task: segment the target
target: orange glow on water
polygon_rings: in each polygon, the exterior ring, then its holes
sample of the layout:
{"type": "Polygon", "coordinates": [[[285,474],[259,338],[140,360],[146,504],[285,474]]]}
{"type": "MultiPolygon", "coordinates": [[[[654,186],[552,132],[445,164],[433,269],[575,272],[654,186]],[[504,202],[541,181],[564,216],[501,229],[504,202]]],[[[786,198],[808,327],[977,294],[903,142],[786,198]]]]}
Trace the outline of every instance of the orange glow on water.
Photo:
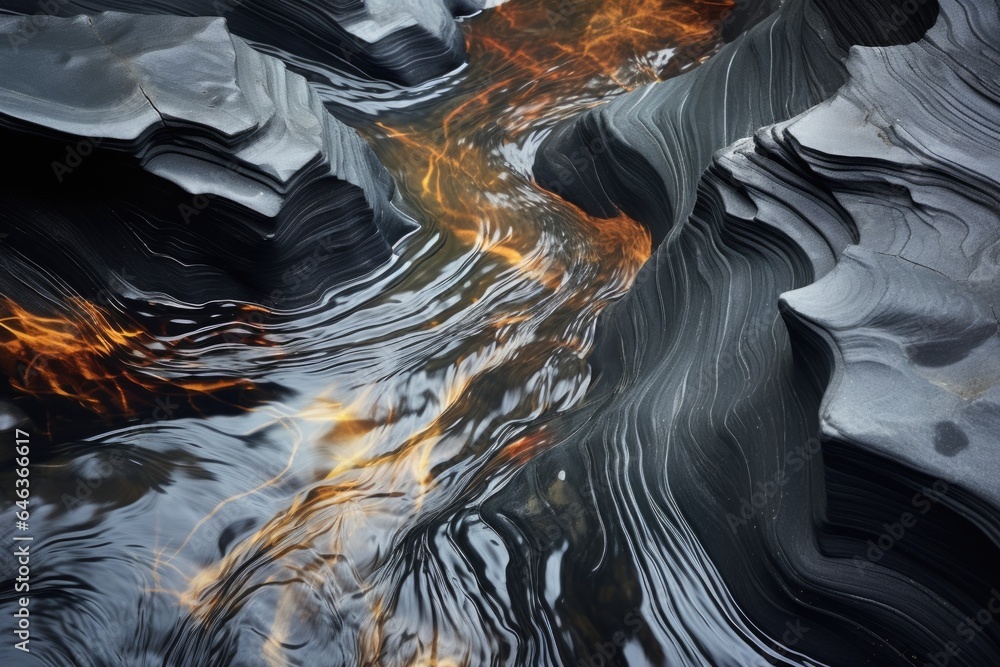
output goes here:
{"type": "Polygon", "coordinates": [[[215,377],[169,377],[158,375],[155,367],[158,362],[169,357],[176,342],[166,345],[139,325],[120,323],[102,307],[78,297],[69,297],[64,305],[47,314],[34,313],[7,299],[0,302],[0,347],[3,369],[13,390],[51,404],[56,412],[59,405],[75,405],[100,417],[131,417],[155,404],[164,391],[175,390],[175,395],[208,396],[221,391],[254,389],[250,380],[215,377]]]}
{"type": "MultiPolygon", "coordinates": [[[[416,119],[387,116],[360,128],[397,181],[407,206],[439,233],[453,255],[466,254],[489,266],[463,296],[476,305],[501,280],[529,294],[519,301],[497,301],[478,314],[482,327],[464,335],[480,337],[447,362],[447,370],[420,389],[428,407],[408,413],[400,405],[411,396],[382,395],[380,386],[367,386],[348,397],[314,396],[279,419],[294,435],[293,459],[302,447],[318,464],[307,488],[216,562],[191,565],[176,557],[219,510],[252,493],[273,489],[292,464],[260,486],[225,499],[179,545],[156,555],[154,568],[175,568],[181,580],[180,605],[207,625],[230,614],[253,591],[283,584],[263,652],[269,664],[281,665],[303,602],[300,587],[336,588],[362,602],[368,615],[357,649],[363,664],[455,666],[467,663],[438,649],[437,630],[424,651],[412,656],[383,656],[382,633],[393,608],[373,581],[391,546],[386,536],[501,468],[521,466],[559,438],[536,422],[560,403],[552,397],[562,378],[546,364],[560,353],[574,376],[561,384],[585,387],[588,332],[601,309],[623,295],[652,250],[650,233],[627,216],[597,219],[533,183],[513,157],[558,122],[618,94],[658,80],[670,58],[665,48],[683,46],[689,60],[708,54],[717,46],[716,20],[732,4],[673,0],[563,0],[548,5],[532,0],[513,0],[472,20],[467,35],[470,84],[416,119]]],[[[15,390],[58,408],[67,402],[104,418],[136,415],[167,390],[203,395],[254,388],[251,380],[160,372],[188,342],[162,337],[84,300],[73,297],[52,312],[35,314],[8,300],[0,303],[0,361],[15,390]]],[[[248,345],[270,345],[264,333],[253,330],[239,341],[248,345]]],[[[425,329],[443,326],[440,312],[428,312],[425,329]]]]}
{"type": "Polygon", "coordinates": [[[563,1],[542,8],[532,3],[514,1],[500,6],[495,13],[506,22],[507,31],[482,39],[486,47],[529,69],[533,73],[532,85],[539,87],[550,80],[579,83],[586,78],[602,76],[628,89],[659,78],[660,70],[653,55],[666,45],[710,48],[717,38],[715,20],[732,7],[732,2],[679,2],[675,0],[609,0],[585,2],[563,1]],[[507,37],[512,34],[525,35],[512,45],[507,37]],[[559,67],[552,66],[558,57],[559,67]]]}
{"type": "Polygon", "coordinates": [[[650,236],[644,228],[622,214],[612,219],[596,219],[514,173],[497,149],[523,141],[531,130],[550,125],[621,92],[657,81],[670,55],[664,46],[684,47],[686,56],[709,55],[718,42],[717,21],[732,5],[727,2],[680,2],[676,0],[568,1],[548,6],[524,0],[513,0],[479,16],[466,38],[475,88],[447,102],[420,123],[383,120],[367,131],[377,151],[419,208],[453,233],[455,239],[493,254],[554,290],[566,268],[555,253],[547,253],[546,279],[531,262],[531,251],[545,243],[519,220],[534,208],[574,226],[591,240],[587,261],[594,263],[605,281],[628,285],[650,252],[650,236]]]}
{"type": "MultiPolygon", "coordinates": [[[[418,121],[388,117],[360,128],[396,179],[407,202],[455,243],[536,287],[540,300],[568,289],[563,308],[592,317],[625,292],[650,253],[650,233],[627,216],[597,220],[535,184],[512,167],[503,151],[552,124],[614,95],[657,80],[665,65],[664,47],[684,47],[689,59],[707,55],[717,46],[716,20],[732,3],[680,2],[673,0],[568,0],[554,8],[526,0],[515,0],[478,16],[466,37],[475,87],[442,102],[418,121]],[[576,235],[570,252],[560,251],[552,241],[561,233],[576,235]],[[583,274],[587,279],[568,286],[566,276],[583,274]]],[[[435,397],[433,414],[395,441],[388,433],[398,426],[394,409],[373,410],[371,395],[346,404],[321,398],[297,417],[329,426],[321,444],[330,464],[324,478],[217,563],[190,576],[181,602],[203,621],[226,613],[232,576],[268,552],[274,560],[287,559],[300,582],[322,576],[326,554],[350,559],[352,575],[347,577],[369,609],[357,647],[365,663],[382,664],[383,627],[391,614],[378,590],[366,584],[381,563],[383,545],[365,538],[412,519],[438,495],[450,492],[441,477],[491,451],[467,484],[506,466],[521,466],[557,439],[545,428],[515,432],[490,449],[459,430],[463,419],[485,411],[480,385],[491,386],[493,371],[503,368],[510,384],[544,367],[545,360],[560,352],[585,357],[589,343],[573,336],[525,342],[511,342],[508,333],[531,322],[534,316],[521,309],[499,309],[489,315],[495,339],[478,358],[461,358],[435,397]]],[[[285,595],[277,606],[267,659],[279,665],[289,621],[301,600],[285,595]]],[[[391,664],[452,666],[464,661],[439,653],[436,628],[430,645],[418,656],[392,656],[391,664]]],[[[521,409],[545,413],[545,397],[529,398],[521,409]]],[[[275,575],[260,573],[258,583],[273,582],[275,575]]]]}

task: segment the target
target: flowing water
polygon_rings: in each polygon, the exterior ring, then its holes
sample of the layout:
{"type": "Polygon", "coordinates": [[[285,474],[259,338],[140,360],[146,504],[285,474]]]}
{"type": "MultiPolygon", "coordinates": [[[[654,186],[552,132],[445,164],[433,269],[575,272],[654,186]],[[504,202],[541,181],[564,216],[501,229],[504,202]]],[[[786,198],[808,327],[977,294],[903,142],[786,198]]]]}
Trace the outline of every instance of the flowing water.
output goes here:
{"type": "MultiPolygon", "coordinates": [[[[629,218],[594,219],[537,186],[528,175],[532,152],[553,124],[615,95],[690,67],[718,46],[717,20],[729,4],[672,0],[568,0],[554,4],[515,0],[463,21],[471,65],[418,91],[393,91],[346,81],[312,63],[301,63],[333,111],[359,129],[397,180],[400,206],[421,228],[399,244],[393,264],[328,294],[321,304],[290,313],[238,302],[194,305],[152,303],[127,315],[113,303],[70,298],[42,314],[8,302],[0,328],[5,370],[15,391],[44,415],[36,441],[51,440],[32,480],[38,579],[34,613],[47,640],[38,650],[91,654],[94,664],[155,664],[163,656],[193,664],[213,664],[214,656],[273,664],[477,665],[505,659],[513,640],[483,615],[504,616],[475,602],[476,585],[451,580],[433,568],[447,557],[449,535],[423,530],[491,493],[524,461],[559,439],[550,420],[580,403],[591,381],[586,360],[599,311],[624,293],[650,250],[650,235],[629,218]]],[[[510,554],[497,553],[496,561],[468,565],[480,583],[498,575],[510,554]]],[[[317,268],[307,260],[278,288],[292,291],[317,268]]]]}

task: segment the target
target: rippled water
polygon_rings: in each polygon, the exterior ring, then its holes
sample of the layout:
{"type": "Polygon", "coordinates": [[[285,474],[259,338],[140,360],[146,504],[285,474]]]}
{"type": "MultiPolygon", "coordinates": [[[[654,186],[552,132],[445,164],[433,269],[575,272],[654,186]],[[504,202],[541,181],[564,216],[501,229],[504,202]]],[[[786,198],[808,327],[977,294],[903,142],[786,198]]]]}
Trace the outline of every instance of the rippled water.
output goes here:
{"type": "MultiPolygon", "coordinates": [[[[626,290],[650,250],[649,234],[628,218],[595,220],[536,186],[527,174],[534,146],[556,122],[619,93],[677,72],[716,48],[713,20],[727,5],[707,2],[581,0],[552,5],[514,0],[464,22],[471,65],[418,91],[379,89],[301,62],[333,111],[364,134],[400,185],[400,205],[421,227],[399,245],[393,265],[328,294],[323,303],[295,312],[277,312],[262,304],[147,304],[127,316],[113,304],[69,299],[46,313],[29,312],[8,301],[0,335],[8,378],[53,440],[32,474],[37,559],[36,625],[46,638],[33,656],[61,665],[65,654],[84,656],[79,664],[215,663],[322,664],[479,665],[503,659],[511,638],[482,636],[462,616],[503,615],[503,609],[484,609],[473,593],[515,556],[494,548],[495,561],[466,564],[479,583],[453,581],[430,569],[448,556],[452,530],[471,540],[489,540],[475,526],[451,525],[442,533],[422,530],[489,494],[516,466],[559,439],[550,419],[580,403],[590,381],[586,359],[598,313],[626,290]]],[[[278,289],[293,290],[316,268],[306,261],[278,289]]]]}

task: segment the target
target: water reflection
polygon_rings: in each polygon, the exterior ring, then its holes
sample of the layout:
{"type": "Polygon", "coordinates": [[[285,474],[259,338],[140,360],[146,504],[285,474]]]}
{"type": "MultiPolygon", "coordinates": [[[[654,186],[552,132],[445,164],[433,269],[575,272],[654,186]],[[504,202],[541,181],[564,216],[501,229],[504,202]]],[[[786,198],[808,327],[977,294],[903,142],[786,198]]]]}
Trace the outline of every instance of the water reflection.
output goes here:
{"type": "MultiPolygon", "coordinates": [[[[93,304],[70,304],[57,315],[29,314],[8,302],[2,340],[16,358],[47,359],[46,372],[12,386],[36,399],[57,441],[35,492],[48,503],[35,522],[48,536],[37,546],[53,579],[39,583],[40,617],[60,639],[41,650],[96,654],[95,662],[168,658],[179,664],[299,664],[479,665],[508,654],[513,637],[485,636],[463,614],[503,617],[503,610],[484,610],[460,591],[483,583],[449,581],[429,567],[460,552],[455,543],[475,539],[479,554],[492,551],[482,525],[460,519],[428,535],[420,527],[469,503],[557,437],[547,426],[550,417],[579,403],[589,383],[586,359],[599,311],[625,292],[650,250],[650,235],[628,218],[595,219],[541,189],[526,176],[533,146],[557,121],[686,65],[670,58],[680,44],[687,58],[712,51],[718,41],[712,23],[726,4],[648,0],[582,0],[551,7],[527,0],[516,0],[466,21],[470,66],[419,91],[374,91],[305,62],[334,112],[349,119],[366,137],[400,184],[401,203],[422,227],[400,245],[396,262],[373,275],[340,287],[315,306],[290,313],[242,304],[213,304],[188,320],[175,304],[148,304],[128,317],[93,304]],[[103,428],[77,431],[61,417],[71,407],[99,415],[103,428]],[[233,409],[172,410],[194,392],[213,396],[233,409]],[[84,580],[115,585],[82,586],[84,580]]],[[[495,560],[453,568],[487,580],[511,557],[496,546],[495,560]]]]}

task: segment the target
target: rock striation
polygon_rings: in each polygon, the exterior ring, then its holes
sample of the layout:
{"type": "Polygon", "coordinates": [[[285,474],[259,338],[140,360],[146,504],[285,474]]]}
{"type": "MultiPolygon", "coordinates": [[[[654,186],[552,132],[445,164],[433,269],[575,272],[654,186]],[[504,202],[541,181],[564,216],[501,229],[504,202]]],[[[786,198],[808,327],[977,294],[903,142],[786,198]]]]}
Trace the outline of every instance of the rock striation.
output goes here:
{"type": "MultiPolygon", "coordinates": [[[[598,216],[626,212],[652,229],[658,246],[627,297],[604,312],[590,360],[595,379],[582,406],[544,421],[546,451],[529,461],[502,461],[408,528],[384,555],[376,584],[391,593],[371,604],[354,565],[293,522],[284,527],[300,596],[279,600],[261,552],[249,548],[208,592],[197,615],[189,600],[157,600],[124,621],[71,605],[74,631],[42,644],[39,663],[60,664],[90,648],[95,627],[109,634],[87,663],[266,664],[277,660],[350,665],[371,654],[387,665],[431,661],[476,665],[965,666],[1000,665],[1000,466],[995,453],[1000,433],[1000,5],[979,0],[788,0],[768,18],[758,20],[764,3],[742,6],[739,21],[754,26],[689,75],[625,95],[562,126],[544,142],[536,166],[537,179],[598,216]],[[162,602],[174,617],[138,628],[162,602]],[[330,569],[305,565],[330,558],[330,569]]],[[[326,114],[302,79],[229,34],[222,20],[102,15],[48,21],[31,40],[6,53],[0,79],[0,126],[19,167],[0,187],[0,272],[15,303],[72,290],[158,293],[177,300],[244,299],[290,306],[312,302],[330,285],[381,265],[409,224],[393,205],[393,183],[355,133],[326,114]]],[[[122,555],[91,559],[116,599],[136,599],[147,591],[114,574],[135,564],[129,534],[101,534],[122,555]]],[[[234,514],[231,531],[201,544],[206,564],[256,527],[234,514]]],[[[241,429],[232,442],[242,464],[264,471],[262,447],[241,429]]],[[[61,580],[48,579],[37,595],[44,615],[63,605],[61,580]]],[[[46,547],[58,558],[79,560],[79,546],[62,538],[46,547]]],[[[24,423],[19,408],[0,403],[0,424],[24,423]]],[[[30,18],[0,20],[0,31],[20,36],[30,18]]],[[[153,469],[133,454],[123,478],[153,469]]],[[[275,517],[285,502],[276,495],[260,514],[275,517]]],[[[170,428],[163,441],[191,437],[170,428]]]]}
{"type": "MultiPolygon", "coordinates": [[[[331,286],[388,262],[395,242],[414,225],[393,206],[394,182],[359,135],[329,114],[303,78],[229,33],[224,19],[103,14],[49,20],[23,45],[0,39],[4,67],[0,75],[0,129],[20,168],[0,186],[0,205],[7,220],[7,241],[0,249],[4,272],[17,278],[27,300],[45,283],[65,283],[89,296],[106,289],[123,296],[132,288],[194,303],[217,299],[239,299],[284,306],[314,301],[331,286]]],[[[0,34],[21,35],[32,19],[2,17],[0,34]]]]}
{"type": "Polygon", "coordinates": [[[995,448],[1000,439],[999,369],[1000,119],[1000,8],[994,3],[943,1],[860,5],[790,2],[693,73],[625,96],[576,120],[550,136],[535,165],[538,178],[598,215],[624,211],[649,225],[661,242],[627,298],[604,314],[592,363],[600,375],[583,410],[563,420],[567,441],[519,471],[513,482],[470,515],[485,522],[505,544],[526,554],[509,573],[509,583],[528,581],[533,593],[519,599],[517,627],[556,628],[523,650],[543,652],[542,664],[594,663],[593,655],[613,664],[812,665],[980,665],[1000,662],[1000,576],[1000,491],[995,448]]]}
{"type": "Polygon", "coordinates": [[[299,59],[310,60],[345,73],[407,85],[417,85],[456,69],[465,63],[465,43],[454,19],[500,3],[495,0],[333,0],[329,2],[306,0],[278,3],[267,0],[171,0],[153,3],[138,3],[131,0],[10,0],[0,9],[0,13],[31,15],[30,23],[23,24],[5,39],[15,46],[28,43],[55,16],[63,17],[112,11],[171,16],[206,17],[224,17],[233,33],[258,46],[285,51],[299,59]]]}
{"type": "MultiPolygon", "coordinates": [[[[533,169],[537,180],[544,187],[571,200],[594,216],[611,217],[622,211],[648,225],[657,245],[675,225],[687,218],[693,209],[697,182],[715,152],[763,126],[789,118],[830,97],[847,80],[844,60],[850,47],[857,44],[892,44],[914,40],[935,20],[937,4],[932,0],[916,3],[916,11],[904,16],[896,3],[871,3],[858,0],[842,3],[810,0],[784,3],[781,9],[732,40],[715,56],[694,71],[658,84],[653,84],[590,111],[557,127],[541,146],[533,169]]],[[[754,8],[768,3],[744,3],[722,27],[741,25],[754,8]]]]}

